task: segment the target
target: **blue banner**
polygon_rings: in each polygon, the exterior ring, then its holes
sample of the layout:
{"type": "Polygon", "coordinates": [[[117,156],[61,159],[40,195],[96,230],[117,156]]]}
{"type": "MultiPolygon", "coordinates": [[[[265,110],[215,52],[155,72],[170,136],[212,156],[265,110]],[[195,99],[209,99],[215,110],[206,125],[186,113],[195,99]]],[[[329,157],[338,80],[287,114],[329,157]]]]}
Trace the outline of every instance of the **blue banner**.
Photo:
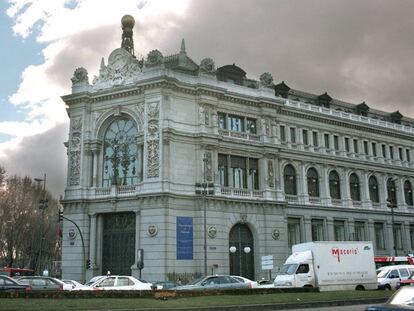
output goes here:
{"type": "Polygon", "coordinates": [[[193,217],[184,217],[176,216],[176,235],[177,239],[176,243],[177,247],[177,260],[193,260],[193,217]]]}

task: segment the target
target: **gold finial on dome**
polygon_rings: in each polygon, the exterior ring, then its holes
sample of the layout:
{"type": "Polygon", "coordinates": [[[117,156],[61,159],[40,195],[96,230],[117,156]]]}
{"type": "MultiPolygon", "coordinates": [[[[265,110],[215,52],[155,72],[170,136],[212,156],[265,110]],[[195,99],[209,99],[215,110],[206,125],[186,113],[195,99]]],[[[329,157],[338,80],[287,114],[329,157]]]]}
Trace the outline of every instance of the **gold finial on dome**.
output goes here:
{"type": "Polygon", "coordinates": [[[134,52],[133,33],[133,28],[135,24],[135,22],[134,18],[130,15],[124,15],[121,20],[122,28],[123,32],[122,35],[122,39],[121,48],[127,50],[130,54],[134,56],[134,52]]]}

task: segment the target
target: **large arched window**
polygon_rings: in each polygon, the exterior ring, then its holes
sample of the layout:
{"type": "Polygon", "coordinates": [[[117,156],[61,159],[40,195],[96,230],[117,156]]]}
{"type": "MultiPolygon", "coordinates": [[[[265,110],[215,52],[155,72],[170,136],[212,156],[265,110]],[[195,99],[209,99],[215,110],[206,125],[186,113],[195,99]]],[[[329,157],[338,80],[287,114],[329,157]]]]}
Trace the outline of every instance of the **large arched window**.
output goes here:
{"type": "Polygon", "coordinates": [[[413,206],[413,201],[412,186],[410,181],[406,180],[404,184],[404,189],[405,203],[410,206],[413,206]]]}
{"type": "Polygon", "coordinates": [[[319,197],[319,183],[318,174],[315,168],[309,168],[307,172],[307,179],[308,193],[310,197],[319,197]]]}
{"type": "Polygon", "coordinates": [[[397,203],[396,189],[395,182],[393,179],[389,178],[387,181],[387,196],[388,194],[387,200],[392,204],[396,205],[398,202],[397,203]]]}
{"type": "Polygon", "coordinates": [[[360,193],[360,189],[359,180],[358,176],[354,173],[350,175],[349,183],[351,199],[354,201],[359,201],[361,200],[360,193]]]}
{"type": "Polygon", "coordinates": [[[379,203],[380,201],[379,197],[378,184],[377,180],[375,176],[371,176],[369,179],[369,188],[370,200],[374,203],[379,203]]]}
{"type": "Polygon", "coordinates": [[[295,195],[297,194],[296,181],[296,172],[293,166],[291,165],[287,165],[284,169],[284,182],[285,194],[291,195],[295,195]]]}
{"type": "Polygon", "coordinates": [[[125,117],[114,120],[109,126],[105,134],[104,139],[103,170],[103,186],[120,185],[130,185],[138,183],[138,176],[137,174],[139,162],[139,152],[136,140],[137,128],[134,122],[128,118],[125,117]]]}
{"type": "Polygon", "coordinates": [[[338,173],[335,171],[331,171],[329,175],[329,183],[330,195],[332,199],[341,199],[340,186],[340,181],[338,173]]]}

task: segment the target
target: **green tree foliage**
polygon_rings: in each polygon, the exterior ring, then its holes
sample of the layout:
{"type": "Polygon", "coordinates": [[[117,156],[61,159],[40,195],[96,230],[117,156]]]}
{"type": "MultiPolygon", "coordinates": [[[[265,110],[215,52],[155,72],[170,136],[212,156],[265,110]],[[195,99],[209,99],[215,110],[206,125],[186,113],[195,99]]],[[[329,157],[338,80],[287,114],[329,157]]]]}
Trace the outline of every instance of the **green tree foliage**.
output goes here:
{"type": "Polygon", "coordinates": [[[29,268],[41,271],[46,268],[50,271],[53,261],[59,260],[60,256],[60,243],[58,217],[58,210],[59,204],[57,200],[53,198],[47,190],[43,192],[43,183],[35,182],[32,178],[28,177],[13,176],[7,177],[5,169],[0,166],[0,267],[12,267],[29,268]],[[48,203],[46,209],[40,209],[40,201],[47,197],[48,203]]]}

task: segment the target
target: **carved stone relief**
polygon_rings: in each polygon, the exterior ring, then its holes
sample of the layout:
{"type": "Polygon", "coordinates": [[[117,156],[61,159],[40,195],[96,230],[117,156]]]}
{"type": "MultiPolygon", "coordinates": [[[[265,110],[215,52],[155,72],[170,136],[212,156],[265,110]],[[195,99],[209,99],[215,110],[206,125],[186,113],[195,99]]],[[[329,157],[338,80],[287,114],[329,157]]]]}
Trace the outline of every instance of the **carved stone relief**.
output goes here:
{"type": "Polygon", "coordinates": [[[209,126],[210,124],[210,110],[208,106],[202,105],[200,103],[199,108],[199,122],[202,126],[203,125],[209,126]]]}
{"type": "Polygon", "coordinates": [[[204,155],[207,161],[206,162],[206,167],[205,165],[206,173],[206,181],[208,182],[212,182],[213,180],[212,160],[212,153],[210,152],[206,152],[205,155],[204,155]]]}
{"type": "Polygon", "coordinates": [[[147,178],[152,178],[159,177],[159,166],[160,162],[159,155],[159,150],[160,146],[159,139],[160,138],[159,131],[159,102],[148,104],[147,109],[147,135],[146,139],[147,149],[147,178]]]}
{"type": "Polygon", "coordinates": [[[80,181],[80,172],[81,142],[82,122],[82,118],[77,118],[72,121],[71,132],[71,137],[69,145],[69,159],[70,163],[69,180],[69,186],[79,185],[80,181]]]}
{"type": "Polygon", "coordinates": [[[205,58],[201,61],[200,66],[200,71],[206,73],[214,73],[215,71],[215,66],[214,61],[210,58],[205,58]]]}
{"type": "Polygon", "coordinates": [[[268,174],[267,178],[268,180],[268,186],[272,188],[274,187],[274,177],[273,162],[272,160],[268,160],[268,174]]]}

